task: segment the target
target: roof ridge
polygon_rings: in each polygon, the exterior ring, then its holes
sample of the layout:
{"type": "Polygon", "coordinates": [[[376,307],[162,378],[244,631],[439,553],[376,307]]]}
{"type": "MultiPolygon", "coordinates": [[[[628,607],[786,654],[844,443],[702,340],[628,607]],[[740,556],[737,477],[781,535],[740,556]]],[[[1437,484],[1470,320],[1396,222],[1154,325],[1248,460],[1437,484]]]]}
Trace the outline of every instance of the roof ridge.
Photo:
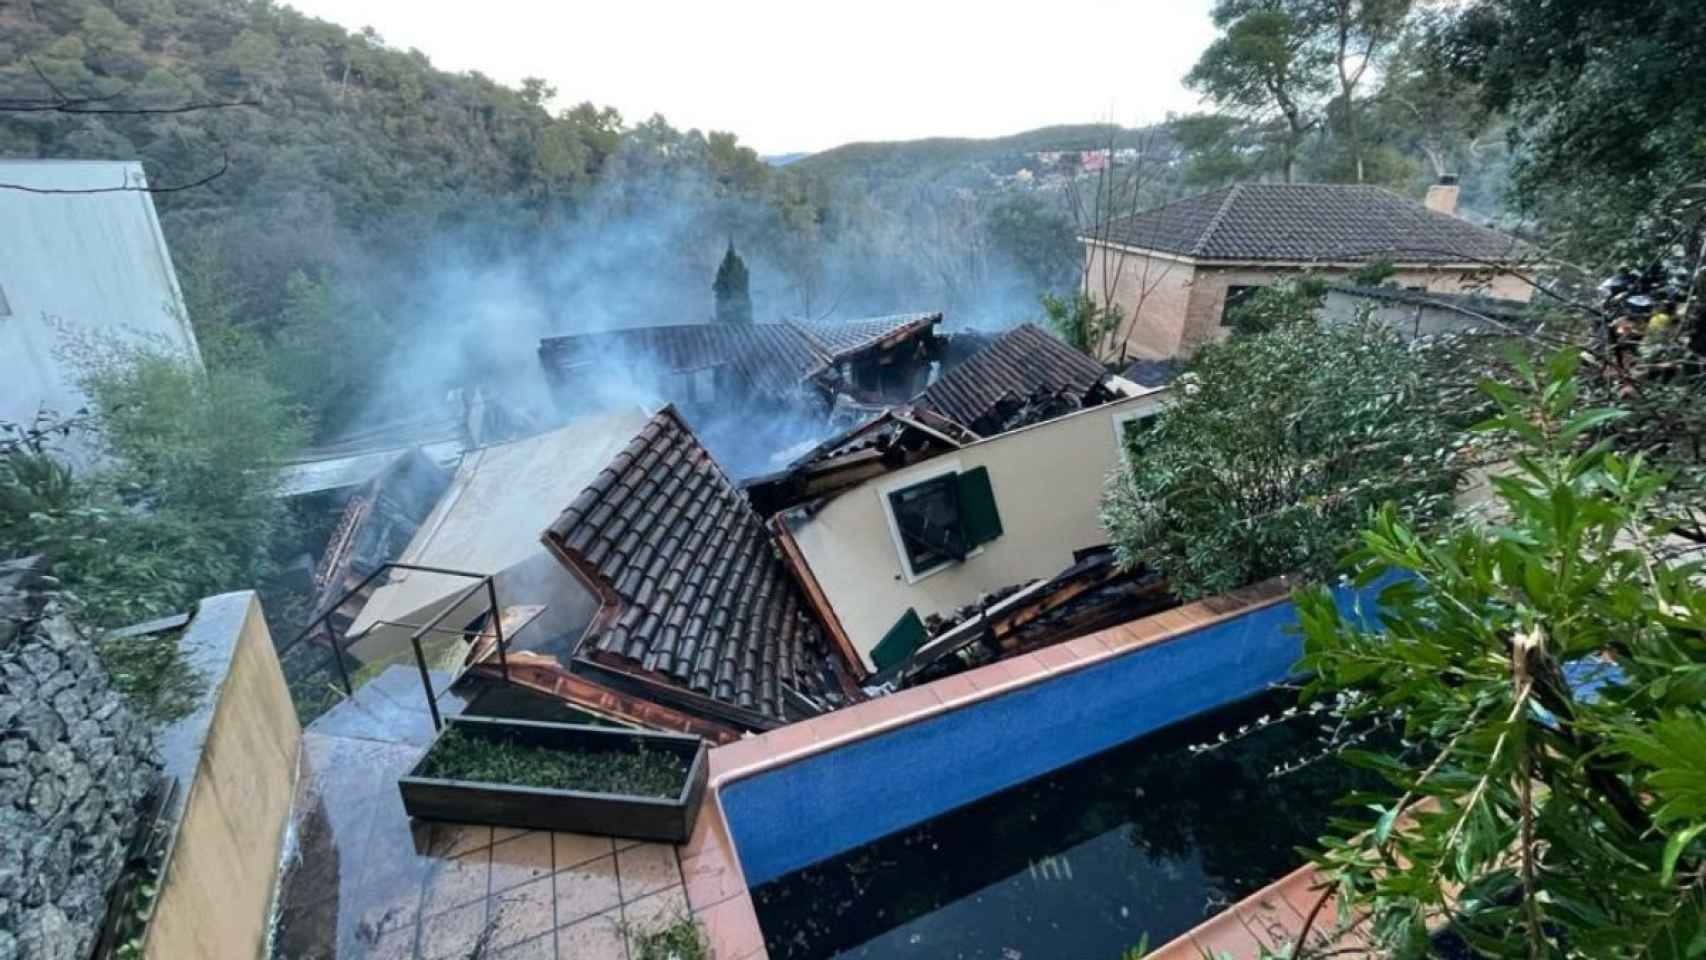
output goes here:
{"type": "Polygon", "coordinates": [[[1190,249],[1189,256],[1200,257],[1206,253],[1211,239],[1224,221],[1230,209],[1242,192],[1245,185],[1241,183],[1232,185],[1227,192],[1227,196],[1190,249]]]}

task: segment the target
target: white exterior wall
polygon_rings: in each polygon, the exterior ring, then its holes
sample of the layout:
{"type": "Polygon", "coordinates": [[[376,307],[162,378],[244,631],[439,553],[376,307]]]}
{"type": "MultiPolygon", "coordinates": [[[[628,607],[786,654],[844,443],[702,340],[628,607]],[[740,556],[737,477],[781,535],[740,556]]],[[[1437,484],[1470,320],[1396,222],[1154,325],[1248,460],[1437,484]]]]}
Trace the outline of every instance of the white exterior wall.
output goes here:
{"type": "MultiPolygon", "coordinates": [[[[42,194],[0,187],[0,294],[7,304],[0,312],[0,420],[30,422],[43,407],[67,416],[86,404],[75,367],[63,353],[69,336],[152,346],[201,360],[150,194],[137,190],[89,194],[42,194]]],[[[0,161],[0,182],[44,189],[82,190],[146,185],[140,163],[97,161],[0,161]]]]}
{"type": "Polygon", "coordinates": [[[1057,574],[1073,563],[1072,551],[1108,542],[1098,514],[1105,480],[1121,458],[1116,421],[1157,409],[1169,393],[1163,389],[1076,413],[975,443],[959,450],[874,479],[835,498],[791,534],[861,659],[870,667],[869,652],[910,606],[923,618],[971,603],[987,591],[1057,574]],[[887,493],[953,469],[961,472],[986,466],[1004,532],[961,563],[951,563],[910,582],[885,506],[887,493]]]}

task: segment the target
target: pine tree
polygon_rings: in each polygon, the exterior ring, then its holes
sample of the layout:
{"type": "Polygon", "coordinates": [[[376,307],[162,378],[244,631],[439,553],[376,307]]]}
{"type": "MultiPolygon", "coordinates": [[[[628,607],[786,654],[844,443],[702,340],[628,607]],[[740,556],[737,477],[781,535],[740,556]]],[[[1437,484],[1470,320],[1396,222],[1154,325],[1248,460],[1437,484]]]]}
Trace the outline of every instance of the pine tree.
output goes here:
{"type": "Polygon", "coordinates": [[[721,323],[750,323],[752,319],[752,308],[748,282],[748,271],[746,265],[735,249],[731,239],[724,257],[717,271],[713,286],[716,320],[721,323]]]}

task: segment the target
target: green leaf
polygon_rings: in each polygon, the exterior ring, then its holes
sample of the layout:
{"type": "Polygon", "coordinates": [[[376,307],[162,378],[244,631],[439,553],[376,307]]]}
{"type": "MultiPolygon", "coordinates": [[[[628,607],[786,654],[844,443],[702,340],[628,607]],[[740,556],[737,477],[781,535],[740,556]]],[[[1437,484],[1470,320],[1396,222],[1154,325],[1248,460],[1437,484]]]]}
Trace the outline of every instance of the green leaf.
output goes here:
{"type": "Polygon", "coordinates": [[[1697,823],[1672,835],[1664,848],[1661,884],[1668,886],[1672,883],[1676,864],[1685,849],[1706,827],[1706,823],[1697,823]]]}

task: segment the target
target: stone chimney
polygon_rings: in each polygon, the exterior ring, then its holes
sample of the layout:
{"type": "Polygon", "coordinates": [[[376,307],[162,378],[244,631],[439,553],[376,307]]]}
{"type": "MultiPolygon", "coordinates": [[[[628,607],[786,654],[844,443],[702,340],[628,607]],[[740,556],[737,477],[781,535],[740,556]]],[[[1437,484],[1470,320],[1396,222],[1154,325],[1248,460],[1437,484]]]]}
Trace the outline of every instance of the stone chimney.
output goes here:
{"type": "Polygon", "coordinates": [[[1437,183],[1429,186],[1423,203],[1428,209],[1447,214],[1456,215],[1460,189],[1456,175],[1447,174],[1441,175],[1437,183]]]}

